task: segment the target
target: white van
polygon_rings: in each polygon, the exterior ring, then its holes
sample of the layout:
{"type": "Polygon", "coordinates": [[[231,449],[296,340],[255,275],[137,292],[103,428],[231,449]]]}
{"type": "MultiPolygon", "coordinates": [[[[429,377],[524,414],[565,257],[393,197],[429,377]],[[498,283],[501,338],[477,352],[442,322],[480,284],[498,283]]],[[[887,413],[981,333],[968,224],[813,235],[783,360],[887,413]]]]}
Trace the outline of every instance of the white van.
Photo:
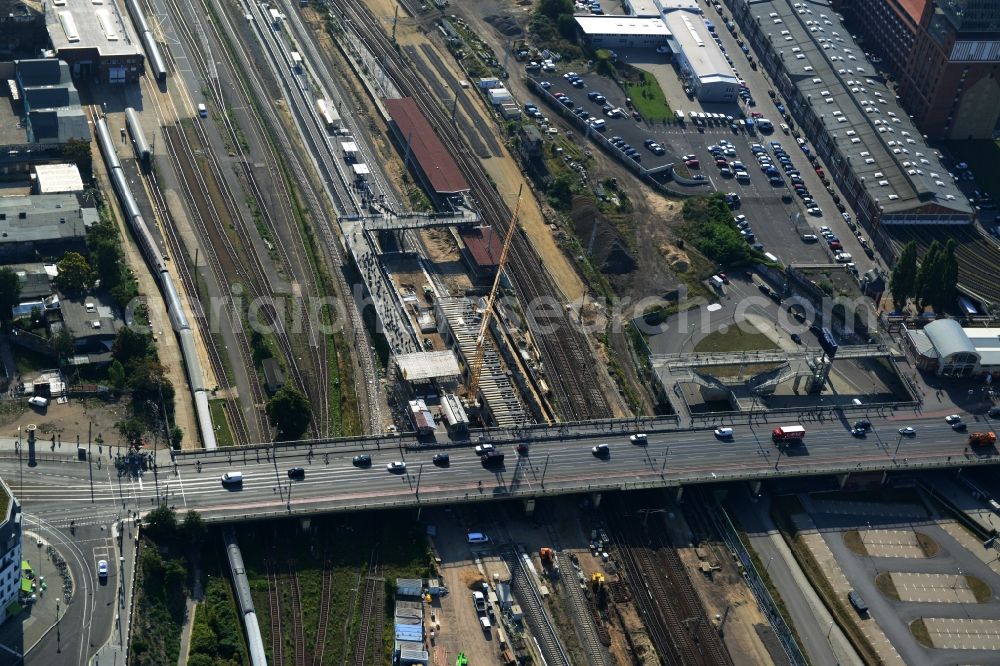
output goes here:
{"type": "Polygon", "coordinates": [[[683,122],[685,118],[685,116],[684,111],[680,110],[675,110],[675,117],[677,121],[683,122]]]}
{"type": "Polygon", "coordinates": [[[603,119],[596,119],[591,122],[593,129],[603,132],[606,128],[606,121],[603,119]]]}
{"type": "Polygon", "coordinates": [[[235,472],[227,472],[222,475],[221,480],[223,486],[230,487],[241,486],[243,481],[243,476],[242,472],[237,471],[235,472]]]}
{"type": "Polygon", "coordinates": [[[489,541],[488,536],[482,533],[478,532],[471,532],[467,534],[467,542],[471,544],[486,543],[489,541]]]}
{"type": "Polygon", "coordinates": [[[44,408],[48,406],[48,399],[44,397],[40,396],[33,396],[27,400],[30,406],[41,408],[44,408]]]}
{"type": "Polygon", "coordinates": [[[198,113],[201,118],[207,118],[208,114],[207,108],[205,104],[199,102],[198,107],[198,113]]]}
{"type": "Polygon", "coordinates": [[[835,256],[835,261],[839,263],[848,263],[852,261],[852,255],[848,253],[840,253],[835,256]]]}

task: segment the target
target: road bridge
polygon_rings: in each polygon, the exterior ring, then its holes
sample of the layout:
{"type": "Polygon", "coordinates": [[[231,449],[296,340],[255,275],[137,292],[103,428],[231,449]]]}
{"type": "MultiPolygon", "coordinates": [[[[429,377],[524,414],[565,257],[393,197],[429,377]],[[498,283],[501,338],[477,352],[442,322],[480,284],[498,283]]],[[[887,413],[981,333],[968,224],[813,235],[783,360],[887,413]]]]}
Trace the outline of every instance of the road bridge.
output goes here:
{"type": "MultiPolygon", "coordinates": [[[[412,435],[303,442],[289,445],[261,445],[225,450],[175,453],[172,462],[165,458],[141,479],[117,478],[102,471],[91,486],[88,463],[67,456],[56,461],[47,451],[35,467],[24,469],[23,483],[18,484],[16,459],[9,453],[0,456],[0,471],[24,502],[122,505],[122,509],[146,511],[162,501],[180,511],[197,510],[208,520],[224,522],[361,510],[535,498],[564,494],[674,487],[696,484],[836,474],[843,483],[854,472],[897,472],[997,464],[1000,458],[995,448],[970,450],[967,433],[955,432],[940,417],[898,412],[885,419],[873,417],[874,427],[866,438],[853,437],[849,431],[854,419],[836,410],[831,418],[802,415],[807,432],[803,445],[778,448],[771,442],[771,429],[794,422],[757,417],[735,425],[732,440],[718,440],[710,428],[677,428],[670,419],[608,421],[477,431],[469,441],[422,440],[412,435]],[[491,443],[506,455],[502,465],[492,469],[483,468],[473,446],[491,443]],[[245,480],[240,490],[224,490],[219,479],[225,471],[241,471],[245,480]],[[599,459],[590,451],[596,444],[609,444],[611,455],[599,459]],[[391,461],[406,461],[405,473],[392,474],[385,467],[391,461]],[[295,481],[287,476],[291,467],[305,467],[305,478],[295,481]],[[640,430],[648,434],[644,445],[630,443],[630,435],[640,430]],[[450,453],[449,465],[434,464],[434,454],[450,453]],[[371,466],[354,465],[353,456],[370,455],[371,466]],[[897,432],[902,426],[913,426],[917,433],[910,438],[897,432]],[[527,445],[527,456],[516,452],[517,444],[527,445]],[[38,474],[51,466],[57,469],[57,475],[38,474]]],[[[1000,429],[987,417],[969,417],[969,430],[1000,429]]]]}

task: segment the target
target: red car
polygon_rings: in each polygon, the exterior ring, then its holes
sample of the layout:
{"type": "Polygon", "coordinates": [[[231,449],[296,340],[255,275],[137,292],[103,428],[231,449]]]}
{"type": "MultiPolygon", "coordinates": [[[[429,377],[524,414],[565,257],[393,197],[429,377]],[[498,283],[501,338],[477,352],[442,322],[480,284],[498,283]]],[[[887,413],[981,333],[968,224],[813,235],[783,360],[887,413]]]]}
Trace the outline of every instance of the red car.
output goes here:
{"type": "Polygon", "coordinates": [[[820,178],[822,178],[825,176],[824,172],[822,168],[818,166],[815,166],[815,171],[820,178]]]}
{"type": "Polygon", "coordinates": [[[638,111],[632,110],[631,114],[634,120],[641,122],[642,118],[641,113],[640,115],[638,111]]]}
{"type": "Polygon", "coordinates": [[[830,249],[835,251],[843,249],[842,248],[842,244],[838,241],[831,241],[833,242],[829,242],[829,247],[830,249]]]}
{"type": "Polygon", "coordinates": [[[718,277],[722,280],[724,284],[728,284],[731,282],[730,281],[728,277],[725,273],[718,273],[718,277]]]}
{"type": "Polygon", "coordinates": [[[692,159],[694,160],[689,160],[685,161],[685,166],[696,169],[701,167],[700,166],[700,161],[696,159],[692,159]]]}
{"type": "Polygon", "coordinates": [[[723,167],[728,166],[728,163],[726,159],[717,159],[715,163],[717,167],[723,167]]]}
{"type": "Polygon", "coordinates": [[[762,118],[763,116],[763,114],[759,112],[752,112],[751,115],[752,118],[762,118]]]}

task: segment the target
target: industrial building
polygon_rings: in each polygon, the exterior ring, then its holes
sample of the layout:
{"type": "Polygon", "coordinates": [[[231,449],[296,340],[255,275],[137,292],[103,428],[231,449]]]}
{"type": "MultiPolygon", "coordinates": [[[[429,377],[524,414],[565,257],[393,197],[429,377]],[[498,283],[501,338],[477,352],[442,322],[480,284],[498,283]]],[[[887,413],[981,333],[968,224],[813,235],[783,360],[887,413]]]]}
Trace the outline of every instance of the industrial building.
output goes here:
{"type": "Polygon", "coordinates": [[[0,63],[0,76],[8,81],[3,90],[6,100],[0,103],[0,166],[2,173],[26,172],[32,162],[51,161],[61,156],[62,149],[71,140],[90,141],[91,136],[87,119],[80,105],[79,95],[73,83],[67,63],[54,59],[34,59],[0,63]]]}
{"type": "Polygon", "coordinates": [[[959,225],[971,223],[972,209],[943,166],[939,154],[928,146],[920,133],[894,99],[895,94],[878,79],[863,52],[827,4],[777,0],[749,3],[739,0],[728,0],[736,21],[760,57],[760,61],[788,103],[789,110],[828,167],[830,173],[863,222],[872,226],[900,224],[959,225]]]}
{"type": "Polygon", "coordinates": [[[145,57],[139,41],[127,16],[123,14],[115,0],[102,0],[99,4],[89,0],[60,0],[46,5],[45,20],[50,40],[59,59],[68,63],[74,77],[89,81],[95,79],[103,83],[126,83],[138,81],[144,72],[145,57]]]}
{"type": "Polygon", "coordinates": [[[6,483],[0,478],[0,624],[7,620],[10,609],[15,608],[14,603],[18,600],[21,587],[22,547],[22,521],[21,506],[6,483]]]}
{"type": "Polygon", "coordinates": [[[671,33],[661,18],[643,18],[631,16],[611,16],[578,15],[574,17],[581,35],[594,48],[618,49],[629,48],[655,48],[667,45],[671,33]]]}
{"type": "Polygon", "coordinates": [[[68,251],[86,252],[86,230],[100,220],[97,208],[83,208],[74,194],[51,194],[42,195],[0,197],[0,263],[23,262],[46,257],[57,258],[68,251]]]}
{"type": "Polygon", "coordinates": [[[703,102],[714,102],[731,103],[737,100],[740,87],[739,80],[709,31],[703,19],[695,12],[679,10],[666,13],[663,19],[670,33],[669,43],[675,59],[678,64],[682,77],[688,80],[698,99],[703,102]]]}
{"type": "Polygon", "coordinates": [[[1000,328],[964,328],[954,319],[941,319],[928,324],[922,329],[904,329],[904,341],[916,358],[918,368],[934,372],[938,375],[955,377],[985,375],[1000,376],[1000,328]]]}
{"type": "Polygon", "coordinates": [[[886,68],[894,74],[902,104],[922,132],[934,139],[991,139],[1000,128],[1000,79],[997,75],[1000,62],[1000,0],[954,0],[947,2],[928,0],[834,0],[833,7],[850,18],[852,26],[865,37],[867,48],[884,59],[886,68]]]}
{"type": "Polygon", "coordinates": [[[74,164],[38,164],[31,167],[31,185],[33,194],[51,194],[83,192],[84,188],[81,176],[78,167],[74,164]]]}
{"type": "Polygon", "coordinates": [[[394,139],[403,153],[405,164],[412,169],[427,192],[437,199],[437,203],[450,196],[467,192],[470,188],[453,157],[443,144],[412,98],[401,98],[397,99],[384,99],[383,102],[391,118],[390,128],[394,139]]]}

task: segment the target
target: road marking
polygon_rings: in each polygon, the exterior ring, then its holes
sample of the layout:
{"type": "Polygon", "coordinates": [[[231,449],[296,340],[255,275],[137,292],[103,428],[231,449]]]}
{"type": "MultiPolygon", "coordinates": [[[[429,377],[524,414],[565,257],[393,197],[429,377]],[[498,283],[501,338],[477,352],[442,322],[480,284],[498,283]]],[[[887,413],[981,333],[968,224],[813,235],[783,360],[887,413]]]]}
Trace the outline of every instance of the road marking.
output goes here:
{"type": "Polygon", "coordinates": [[[182,498],[185,508],[187,507],[186,495],[182,478],[179,469],[177,473],[177,478],[180,485],[182,498]]]}

